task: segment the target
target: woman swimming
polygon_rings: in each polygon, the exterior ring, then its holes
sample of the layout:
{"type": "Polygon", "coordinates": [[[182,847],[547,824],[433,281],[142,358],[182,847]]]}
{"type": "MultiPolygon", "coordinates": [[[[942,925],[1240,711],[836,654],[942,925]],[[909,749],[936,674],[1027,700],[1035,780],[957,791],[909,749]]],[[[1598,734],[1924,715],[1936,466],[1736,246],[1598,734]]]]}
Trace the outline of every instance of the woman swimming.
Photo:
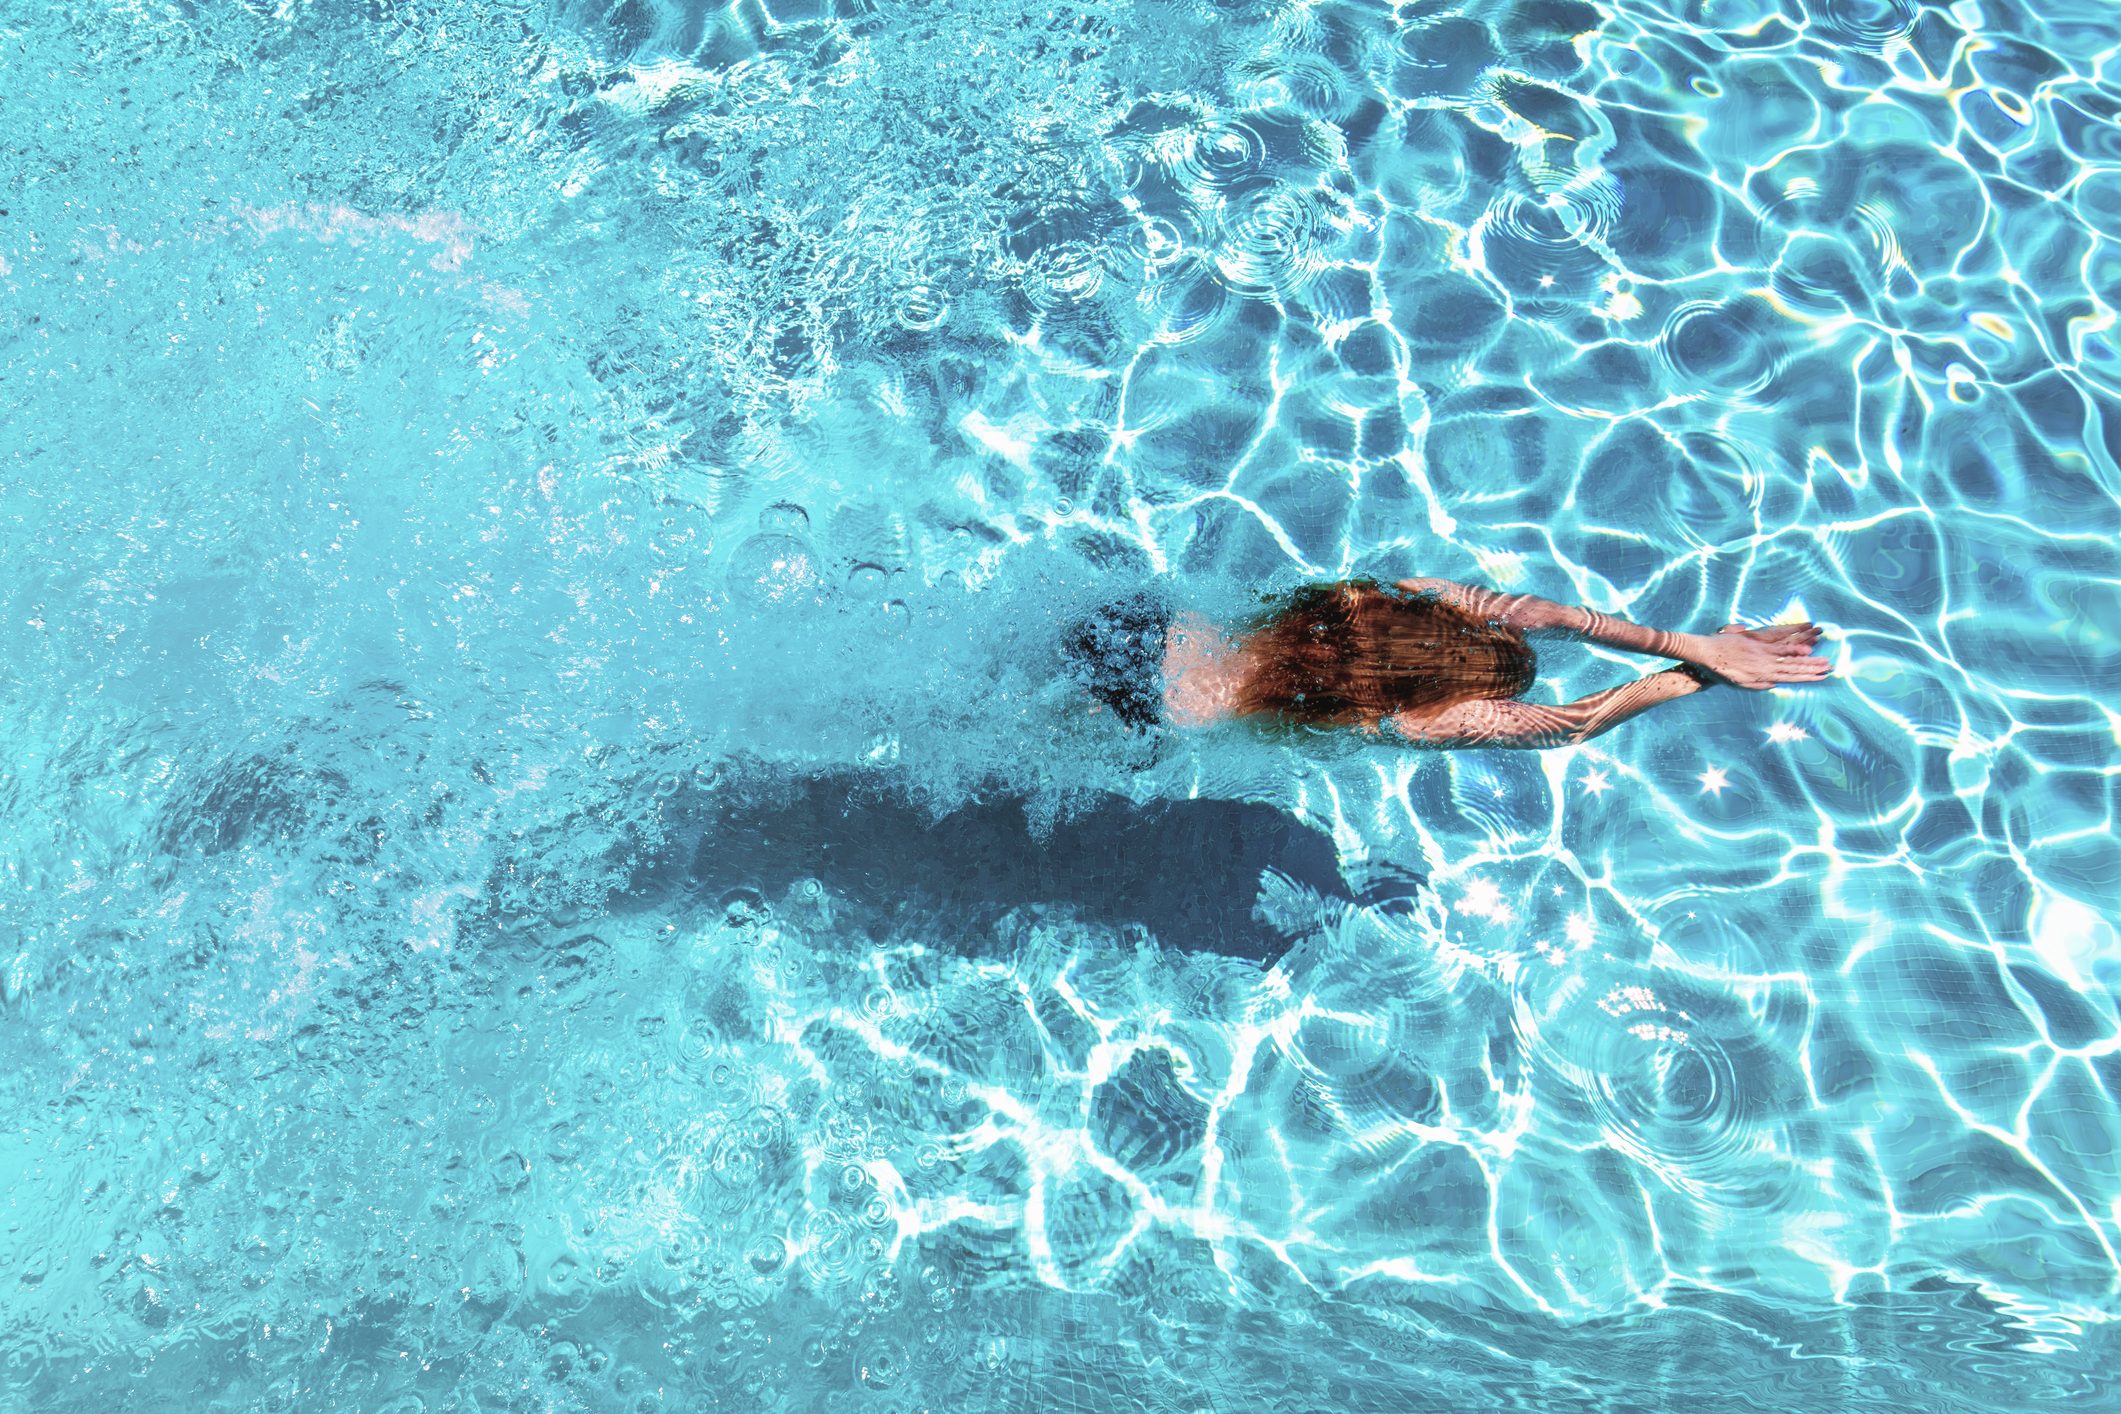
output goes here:
{"type": "Polygon", "coordinates": [[[1197,615],[1175,613],[1158,595],[1143,591],[1105,605],[1069,626],[1063,647],[1078,679],[1131,730],[1158,725],[1196,726],[1236,717],[1301,726],[1350,726],[1374,734],[1388,728],[1408,743],[1439,747],[1547,748],[1583,742],[1650,708],[1720,682],[1756,689],[1822,680],[1829,664],[1813,652],[1820,630],[1808,623],[1748,629],[1735,624],[1708,635],[1645,628],[1592,610],[1435,579],[1407,579],[1389,588],[1368,579],[1303,586],[1283,604],[1230,633],[1197,615]],[[1518,700],[1534,681],[1535,660],[1527,634],[1565,634],[1622,650],[1678,660],[1678,666],[1572,702],[1545,705],[1518,700]]]}

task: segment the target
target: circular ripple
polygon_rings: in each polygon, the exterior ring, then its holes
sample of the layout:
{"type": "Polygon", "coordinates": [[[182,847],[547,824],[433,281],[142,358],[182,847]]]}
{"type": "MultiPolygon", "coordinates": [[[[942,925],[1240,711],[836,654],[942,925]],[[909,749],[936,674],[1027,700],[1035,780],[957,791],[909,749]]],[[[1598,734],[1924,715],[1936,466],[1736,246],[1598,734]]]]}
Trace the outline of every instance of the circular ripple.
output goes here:
{"type": "Polygon", "coordinates": [[[1475,18],[1448,17],[1403,29],[1398,38],[1398,63],[1392,78],[1392,92],[1405,99],[1445,99],[1470,97],[1479,87],[1484,73],[1502,57],[1487,26],[1475,18]]]}
{"type": "Polygon", "coordinates": [[[1860,233],[1872,250],[1879,271],[1889,292],[1895,274],[1907,273],[1912,279],[1912,273],[1890,215],[1869,203],[1857,203],[1851,210],[1852,226],[1860,233]]]}
{"type": "Polygon", "coordinates": [[[1757,530],[1767,481],[1752,450],[1722,433],[1707,429],[1693,429],[1676,438],[1688,471],[1670,478],[1656,505],[1657,529],[1671,544],[1726,544],[1757,530]]]}
{"type": "Polygon", "coordinates": [[[1672,313],[1658,339],[1659,354],[1684,389],[1731,399],[1752,398],[1767,389],[1781,369],[1781,338],[1768,322],[1772,314],[1762,302],[1749,299],[1725,304],[1696,301],[1682,306],[1672,313]]]}
{"type": "Polygon", "coordinates": [[[1689,1172],[1749,1146],[1735,1073],[1728,1056],[1714,1037],[1700,1033],[1688,1013],[1648,1003],[1621,1010],[1621,1029],[1608,1029],[1594,1088],[1607,1133],[1623,1151],[1683,1182],[1689,1172]]]}
{"type": "Polygon", "coordinates": [[[1371,867],[1360,904],[1294,979],[1311,985],[1303,1022],[1277,1044],[1299,1079],[1297,1101],[1316,1123],[1354,1135],[1379,1126],[1435,1120],[1443,1097],[1436,1072],[1449,1069],[1452,1060],[1436,1044],[1476,1008],[1484,985],[1463,968],[1440,961],[1418,918],[1425,881],[1400,871],[1371,867]]]}
{"type": "Polygon", "coordinates": [[[1565,201],[1533,200],[1513,194],[1500,197],[1483,216],[1478,228],[1479,253],[1486,268],[1511,294],[1520,313],[1544,315],[1582,308],[1593,300],[1608,266],[1602,255],[1586,244],[1577,209],[1565,201]]]}
{"type": "Polygon", "coordinates": [[[1247,108],[1287,108],[1329,122],[1345,118],[1355,105],[1360,92],[1346,73],[1320,54],[1296,51],[1282,51],[1256,55],[1234,66],[1234,96],[1247,108]]]}
{"type": "Polygon", "coordinates": [[[1079,303],[1095,296],[1102,284],[1104,272],[1097,248],[1090,241],[1060,241],[1040,248],[1024,260],[1023,281],[1026,296],[1034,306],[1045,309],[1079,303]]]}
{"type": "Polygon", "coordinates": [[[1869,295],[1846,247],[1841,242],[1815,232],[1799,231],[1790,237],[1771,269],[1771,283],[1778,296],[1794,308],[1814,312],[1860,311],[1869,307],[1869,295]]]}
{"type": "Polygon", "coordinates": [[[1154,272],[1171,266],[1183,257],[1187,249],[1186,235],[1176,223],[1163,217],[1144,214],[1128,228],[1125,243],[1126,254],[1144,271],[1154,272]]]}
{"type": "Polygon", "coordinates": [[[1302,1101],[1322,1115],[1328,1115],[1342,1132],[1356,1134],[1382,1125],[1435,1119],[1441,1098],[1436,1081],[1418,1061],[1394,1043],[1397,1028],[1389,1010],[1366,1014],[1341,1013],[1308,1016],[1292,1037],[1285,1052],[1303,1080],[1302,1101]]]}
{"type": "Polygon", "coordinates": [[[1910,283],[1916,278],[1897,227],[1897,218],[1882,205],[1856,200],[1857,187],[1846,171],[1837,169],[1818,176],[1800,175],[1789,178],[1776,191],[1756,182],[1752,199],[1764,233],[1778,230],[1786,234],[1773,276],[1776,290],[1803,308],[1864,308],[1875,293],[1892,294],[1895,280],[1904,276],[1910,283]]]}
{"type": "Polygon", "coordinates": [[[1231,289],[1256,297],[1288,297],[1302,292],[1327,266],[1326,248],[1333,232],[1324,192],[1263,180],[1232,196],[1225,213],[1224,237],[1215,254],[1215,266],[1231,289]]]}
{"type": "Polygon", "coordinates": [[[1733,1040],[1750,1050],[1752,1039],[1716,998],[1695,997],[1673,983],[1646,975],[1597,987],[1568,978],[1542,1012],[1524,995],[1518,997],[1513,1023],[1552,1102],[1585,1110],[1606,1142],[1682,1193],[1722,1208],[1756,1208],[1776,1205],[1784,1188],[1781,1168],[1764,1164],[1762,1106],[1733,1055],[1733,1040]]]}
{"type": "Polygon", "coordinates": [[[748,1197],[777,1176],[788,1158],[789,1141],[786,1116],[771,1107],[759,1107],[732,1123],[717,1137],[710,1151],[709,1176],[734,1194],[748,1197]]]}
{"type": "Polygon", "coordinates": [[[1816,231],[1833,230],[1845,216],[1852,200],[1849,183],[1838,178],[1829,189],[1814,176],[1796,175],[1784,180],[1778,190],[1769,184],[1764,175],[1751,184],[1755,210],[1763,223],[1789,231],[1808,228],[1816,231]]]}
{"type": "Polygon", "coordinates": [[[1804,7],[1812,24],[1825,34],[1852,48],[1876,53],[1905,40],[1911,33],[1919,17],[1915,0],[1804,0],[1804,7]]]}
{"type": "Polygon", "coordinates": [[[1266,163],[1266,141],[1258,129],[1240,118],[1221,118],[1209,120],[1183,135],[1169,161],[1174,181],[1197,200],[1210,200],[1259,174],[1266,163]]]}
{"type": "Polygon", "coordinates": [[[1576,243],[1588,246],[1607,241],[1624,213],[1623,189],[1618,179],[1607,173],[1589,179],[1551,169],[1543,175],[1562,184],[1543,194],[1541,199],[1560,227],[1576,243]]]}

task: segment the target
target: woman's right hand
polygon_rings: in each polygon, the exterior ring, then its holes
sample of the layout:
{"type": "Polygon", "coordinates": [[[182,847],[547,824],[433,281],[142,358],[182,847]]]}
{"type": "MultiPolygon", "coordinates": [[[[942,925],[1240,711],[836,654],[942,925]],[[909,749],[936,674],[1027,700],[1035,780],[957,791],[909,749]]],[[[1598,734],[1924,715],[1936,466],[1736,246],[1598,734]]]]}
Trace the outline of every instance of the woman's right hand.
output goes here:
{"type": "Polygon", "coordinates": [[[1783,685],[1816,682],[1828,675],[1830,664],[1812,651],[1822,635],[1815,625],[1805,623],[1749,628],[1732,623],[1713,635],[1695,635],[1687,658],[1732,685],[1757,690],[1783,685]]]}

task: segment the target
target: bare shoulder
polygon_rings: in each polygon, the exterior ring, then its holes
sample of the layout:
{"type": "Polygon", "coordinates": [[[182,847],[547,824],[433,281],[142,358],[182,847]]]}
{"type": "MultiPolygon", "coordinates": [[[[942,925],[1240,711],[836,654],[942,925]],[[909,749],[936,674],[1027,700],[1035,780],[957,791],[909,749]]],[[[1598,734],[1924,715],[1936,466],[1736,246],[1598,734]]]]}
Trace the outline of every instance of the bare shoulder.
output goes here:
{"type": "Polygon", "coordinates": [[[1203,726],[1228,716],[1233,709],[1240,669],[1234,644],[1218,626],[1203,616],[1188,612],[1175,616],[1167,633],[1164,662],[1166,716],[1177,726],[1203,726]]]}

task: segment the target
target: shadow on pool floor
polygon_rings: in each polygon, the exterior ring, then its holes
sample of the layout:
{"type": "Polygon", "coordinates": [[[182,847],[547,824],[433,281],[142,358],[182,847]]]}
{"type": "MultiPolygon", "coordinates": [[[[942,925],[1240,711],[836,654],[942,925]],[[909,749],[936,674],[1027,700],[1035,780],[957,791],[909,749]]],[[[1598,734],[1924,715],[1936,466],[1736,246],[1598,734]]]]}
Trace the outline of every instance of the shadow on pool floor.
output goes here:
{"type": "Polygon", "coordinates": [[[1011,910],[1040,905],[1065,906],[1083,921],[1118,928],[1138,923],[1166,946],[1266,961],[1283,952],[1289,940],[1252,914],[1263,872],[1274,870],[1327,898],[1351,899],[1330,838],[1284,812],[1257,802],[1199,799],[1141,802],[1103,793],[1038,837],[1020,799],[1002,798],[966,804],[939,818],[865,774],[833,773],[777,779],[700,793],[666,811],[676,846],[637,877],[618,908],[652,907],[679,889],[708,897],[748,887],[773,900],[804,879],[816,878],[833,897],[894,919],[947,917],[960,937],[982,935],[1011,910]]]}

